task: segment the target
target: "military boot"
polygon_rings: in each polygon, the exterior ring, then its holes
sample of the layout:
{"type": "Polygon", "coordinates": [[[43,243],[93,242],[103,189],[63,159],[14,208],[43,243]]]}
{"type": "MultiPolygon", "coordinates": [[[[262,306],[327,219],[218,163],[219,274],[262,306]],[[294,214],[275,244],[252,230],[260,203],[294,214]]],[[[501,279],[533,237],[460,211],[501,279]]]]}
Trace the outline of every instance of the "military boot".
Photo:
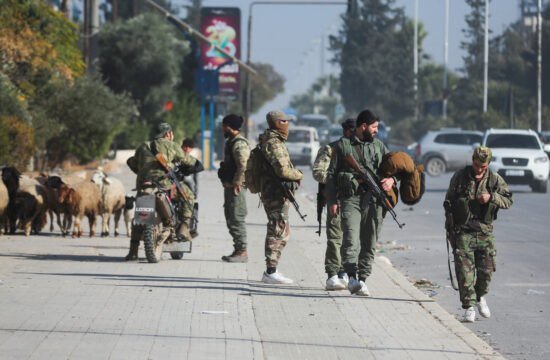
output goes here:
{"type": "Polygon", "coordinates": [[[245,250],[237,250],[239,251],[234,251],[234,253],[229,256],[225,256],[221,259],[227,262],[238,263],[243,263],[247,262],[248,258],[247,251],[245,250]]]}
{"type": "Polygon", "coordinates": [[[130,241],[130,247],[129,252],[126,256],[125,259],[127,261],[134,261],[138,259],[138,254],[139,242],[130,241]]]}
{"type": "Polygon", "coordinates": [[[183,240],[184,241],[191,241],[193,237],[190,233],[189,229],[189,225],[190,219],[186,218],[179,226],[177,230],[177,237],[183,240]]]}

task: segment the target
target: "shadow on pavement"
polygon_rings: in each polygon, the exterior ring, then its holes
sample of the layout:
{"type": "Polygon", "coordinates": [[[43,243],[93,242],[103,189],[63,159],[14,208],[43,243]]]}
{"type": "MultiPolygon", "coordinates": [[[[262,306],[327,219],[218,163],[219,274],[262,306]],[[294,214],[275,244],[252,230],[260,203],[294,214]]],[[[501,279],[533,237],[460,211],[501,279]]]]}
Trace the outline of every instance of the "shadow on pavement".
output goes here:
{"type": "Polygon", "coordinates": [[[212,290],[241,291],[243,296],[258,295],[278,296],[304,298],[349,298],[354,299],[392,301],[416,303],[427,303],[434,302],[434,300],[418,300],[410,298],[365,297],[361,297],[348,294],[347,291],[339,292],[329,292],[320,287],[302,287],[294,285],[280,286],[282,285],[270,285],[254,280],[208,278],[186,277],[152,276],[115,274],[87,273],[29,273],[36,275],[69,276],[73,276],[92,277],[96,280],[129,281],[134,282],[143,282],[143,284],[116,284],[116,286],[161,288],[184,289],[199,289],[212,290]],[[148,284],[147,282],[172,282],[189,283],[189,285],[178,285],[148,284]],[[205,285],[196,285],[201,283],[205,285]]]}
{"type": "Polygon", "coordinates": [[[124,262],[124,256],[120,257],[115,257],[99,255],[81,255],[59,254],[22,254],[0,254],[0,256],[33,260],[60,261],[67,261],[90,262],[124,262]]]}

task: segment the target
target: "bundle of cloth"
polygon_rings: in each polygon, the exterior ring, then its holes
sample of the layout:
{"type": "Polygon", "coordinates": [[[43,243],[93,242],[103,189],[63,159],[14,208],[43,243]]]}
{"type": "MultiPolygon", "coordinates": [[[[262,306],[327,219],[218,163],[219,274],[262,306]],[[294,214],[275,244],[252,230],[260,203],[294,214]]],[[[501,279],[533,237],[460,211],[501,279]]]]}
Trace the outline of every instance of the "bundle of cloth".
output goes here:
{"type": "Polygon", "coordinates": [[[399,193],[401,197],[402,202],[408,205],[413,205],[419,202],[425,191],[425,182],[424,165],[415,165],[413,159],[406,153],[397,151],[393,151],[384,155],[382,161],[380,168],[385,178],[395,176],[400,179],[399,193]]]}

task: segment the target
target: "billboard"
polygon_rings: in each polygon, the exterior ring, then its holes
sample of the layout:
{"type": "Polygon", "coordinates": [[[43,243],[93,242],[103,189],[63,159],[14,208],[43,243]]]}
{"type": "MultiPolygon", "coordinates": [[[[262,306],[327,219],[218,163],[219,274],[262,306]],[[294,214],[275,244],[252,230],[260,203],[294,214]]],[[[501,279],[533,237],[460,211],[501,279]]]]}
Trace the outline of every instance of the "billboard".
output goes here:
{"type": "MultiPolygon", "coordinates": [[[[240,59],[240,9],[235,7],[203,7],[201,10],[201,23],[200,30],[202,34],[218,46],[237,58],[240,59]]],[[[239,68],[238,64],[230,64],[221,68],[219,72],[219,95],[226,98],[236,100],[240,92],[239,73],[239,68]]],[[[202,41],[201,46],[201,58],[203,68],[207,70],[214,70],[219,66],[229,60],[208,43],[202,41]]]]}

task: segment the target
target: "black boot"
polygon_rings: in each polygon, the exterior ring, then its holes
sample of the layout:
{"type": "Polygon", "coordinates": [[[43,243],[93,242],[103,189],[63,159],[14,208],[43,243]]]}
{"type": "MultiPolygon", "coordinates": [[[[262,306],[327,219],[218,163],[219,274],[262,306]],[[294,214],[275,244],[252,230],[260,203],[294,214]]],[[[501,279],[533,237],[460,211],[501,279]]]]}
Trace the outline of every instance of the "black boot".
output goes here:
{"type": "Polygon", "coordinates": [[[139,242],[130,241],[130,247],[129,252],[126,256],[125,259],[127,261],[134,261],[138,259],[138,254],[139,242]]]}

